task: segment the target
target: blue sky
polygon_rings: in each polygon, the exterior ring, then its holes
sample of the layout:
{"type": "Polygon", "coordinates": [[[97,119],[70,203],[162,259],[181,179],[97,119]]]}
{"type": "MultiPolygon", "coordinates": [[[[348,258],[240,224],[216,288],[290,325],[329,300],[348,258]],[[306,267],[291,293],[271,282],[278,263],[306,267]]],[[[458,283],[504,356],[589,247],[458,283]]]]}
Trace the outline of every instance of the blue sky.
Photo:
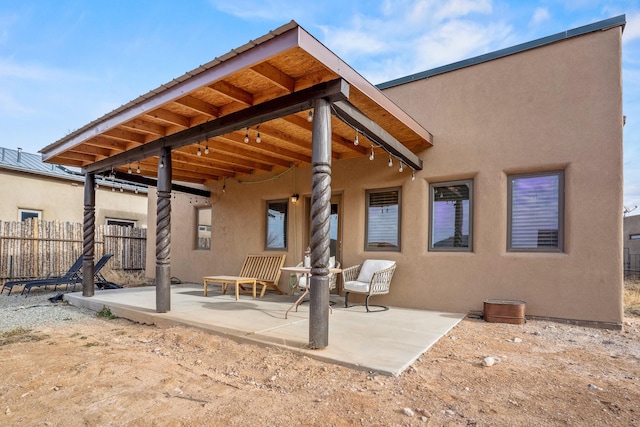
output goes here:
{"type": "Polygon", "coordinates": [[[627,117],[624,133],[625,206],[640,206],[640,6],[638,1],[544,0],[532,1],[468,0],[305,1],[297,0],[191,0],[187,1],[85,0],[0,0],[0,146],[34,152],[117,107],[182,74],[291,20],[295,20],[374,84],[546,36],[626,13],[627,23],[623,36],[623,57],[624,113],[627,117]]]}

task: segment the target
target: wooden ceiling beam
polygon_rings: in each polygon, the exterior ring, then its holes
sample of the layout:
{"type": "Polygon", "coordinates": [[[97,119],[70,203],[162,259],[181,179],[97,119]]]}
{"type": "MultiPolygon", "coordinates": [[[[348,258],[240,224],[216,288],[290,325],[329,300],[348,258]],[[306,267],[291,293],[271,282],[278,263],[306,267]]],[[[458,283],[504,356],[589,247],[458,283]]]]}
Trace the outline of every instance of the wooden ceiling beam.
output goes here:
{"type": "MultiPolygon", "coordinates": [[[[215,141],[211,141],[209,144],[203,143],[205,147],[201,147],[202,153],[201,158],[212,161],[217,164],[239,165],[239,166],[253,170],[258,170],[269,171],[272,167],[267,163],[253,161],[231,155],[227,152],[219,148],[215,141]],[[208,145],[209,149],[209,154],[204,154],[204,148],[208,145]]],[[[197,147],[190,146],[181,148],[179,152],[182,152],[197,156],[197,147]]]]}
{"type": "Polygon", "coordinates": [[[106,158],[110,156],[115,153],[115,150],[110,149],[91,145],[87,144],[83,144],[73,148],[68,151],[75,152],[93,154],[96,158],[96,160],[101,160],[102,158],[106,158]]]}
{"type": "Polygon", "coordinates": [[[101,134],[106,137],[123,141],[127,143],[134,142],[142,144],[146,142],[146,136],[135,132],[123,130],[118,128],[114,128],[106,131],[101,134]]]}
{"type": "Polygon", "coordinates": [[[254,101],[253,98],[253,94],[224,81],[218,81],[208,86],[209,88],[222,94],[230,98],[247,106],[253,105],[254,101]]]}
{"type": "Polygon", "coordinates": [[[195,111],[206,115],[212,117],[219,117],[219,108],[214,105],[194,97],[190,95],[184,97],[176,100],[172,102],[174,102],[195,111]]]}
{"type": "Polygon", "coordinates": [[[294,91],[295,87],[295,81],[294,79],[277,68],[266,62],[263,62],[251,67],[251,70],[266,78],[281,88],[286,90],[290,93],[294,91]]]}
{"type": "Polygon", "coordinates": [[[367,138],[384,149],[392,155],[398,158],[410,167],[416,170],[422,170],[422,160],[394,137],[360,111],[347,100],[342,100],[333,103],[332,111],[338,118],[356,129],[367,135],[367,138]]]}
{"type": "MultiPolygon", "coordinates": [[[[253,171],[251,168],[243,167],[237,164],[221,164],[210,157],[193,155],[182,151],[172,151],[172,161],[182,162],[187,165],[191,166],[211,169],[213,171],[223,171],[235,174],[249,174],[253,171]]],[[[188,169],[192,168],[186,167],[188,169]]]]}
{"type": "Polygon", "coordinates": [[[191,126],[191,121],[189,117],[184,116],[162,108],[158,108],[145,114],[149,116],[165,122],[170,124],[179,126],[183,128],[187,128],[191,126]]]}
{"type": "Polygon", "coordinates": [[[110,155],[114,155],[121,152],[126,151],[127,145],[126,143],[119,140],[115,140],[113,139],[100,136],[97,136],[85,142],[83,145],[89,145],[109,149],[115,152],[110,155]]]}
{"type": "Polygon", "coordinates": [[[275,144],[264,141],[259,144],[255,142],[255,135],[252,135],[249,143],[244,143],[244,137],[245,133],[243,132],[242,134],[236,133],[232,135],[225,135],[225,137],[239,144],[242,144],[246,149],[273,156],[275,155],[281,158],[293,161],[295,160],[306,163],[310,163],[311,159],[311,155],[307,155],[298,152],[279,147],[275,144]]]}
{"type": "Polygon", "coordinates": [[[214,150],[220,150],[230,155],[236,156],[246,160],[255,161],[259,163],[264,164],[267,168],[259,168],[262,170],[270,171],[272,165],[282,166],[287,168],[291,166],[291,162],[277,157],[262,154],[245,148],[238,144],[242,141],[227,137],[221,137],[223,136],[212,139],[215,141],[214,150]]]}
{"type": "Polygon", "coordinates": [[[125,123],[124,122],[122,126],[129,129],[142,132],[156,136],[164,136],[167,134],[167,130],[164,126],[154,123],[146,121],[142,119],[138,118],[125,123]]]}
{"type": "MultiPolygon", "coordinates": [[[[175,149],[207,140],[213,137],[222,135],[295,113],[309,109],[315,99],[324,98],[331,102],[349,99],[349,85],[344,79],[338,79],[333,81],[324,83],[275,99],[261,103],[190,128],[158,139],[143,145],[94,163],[85,167],[85,172],[98,172],[159,154],[166,147],[175,149]]],[[[263,149],[264,154],[281,156],[285,153],[274,152],[273,147],[268,147],[272,150],[263,149]]],[[[299,157],[297,153],[289,152],[294,158],[299,157]]],[[[309,156],[303,156],[306,162],[309,156]]]]}
{"type": "MultiPolygon", "coordinates": [[[[368,153],[368,148],[361,145],[357,146],[353,145],[353,141],[348,140],[339,135],[335,132],[332,132],[332,141],[356,152],[363,155],[368,153]]],[[[298,115],[291,115],[280,119],[283,120],[294,125],[311,132],[312,130],[312,122],[310,122],[305,118],[301,117],[298,115]]],[[[355,132],[354,135],[355,138],[355,132]]]]}

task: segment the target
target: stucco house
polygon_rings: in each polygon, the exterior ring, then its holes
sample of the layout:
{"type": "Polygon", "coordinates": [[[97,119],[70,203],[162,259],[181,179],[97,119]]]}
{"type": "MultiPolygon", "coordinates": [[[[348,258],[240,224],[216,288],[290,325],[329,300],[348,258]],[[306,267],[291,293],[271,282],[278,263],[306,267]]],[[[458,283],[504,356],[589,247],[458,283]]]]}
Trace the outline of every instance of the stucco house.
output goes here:
{"type": "Polygon", "coordinates": [[[625,216],[623,222],[623,237],[624,259],[624,269],[627,274],[633,277],[638,277],[640,274],[640,215],[632,215],[630,216],[625,216]]]}
{"type": "MultiPolygon", "coordinates": [[[[60,165],[44,163],[40,155],[12,149],[0,147],[0,188],[2,188],[2,203],[0,203],[0,221],[20,221],[33,217],[47,221],[64,221],[81,223],[83,220],[82,211],[77,208],[83,201],[84,176],[79,172],[60,165]]],[[[111,224],[128,225],[145,228],[147,224],[147,186],[132,185],[126,181],[104,178],[97,181],[100,205],[96,213],[96,224],[111,224]]]]}
{"type": "MultiPolygon", "coordinates": [[[[42,150],[45,161],[82,167],[89,183],[98,175],[113,168],[126,180],[126,167],[142,167],[144,178],[159,191],[150,190],[148,207],[150,235],[146,270],[157,275],[157,311],[170,311],[168,274],[198,283],[207,274],[237,274],[247,253],[287,253],[287,265],[296,265],[309,245],[315,272],[310,285],[323,292],[328,256],[334,254],[344,267],[373,258],[398,262],[390,294],[379,298],[384,305],[458,312],[482,309],[483,301],[490,298],[525,300],[527,315],[619,329],[622,322],[622,125],[621,39],[626,17],[620,16],[502,50],[374,86],[294,22],[290,23],[196,69],[102,117],[42,150]],[[211,247],[198,245],[198,230],[211,232],[211,247]]],[[[85,218],[97,204],[89,191],[84,200],[85,218]]],[[[288,278],[281,277],[280,288],[288,292],[288,278]]],[[[92,285],[82,291],[91,297],[92,285]]]]}

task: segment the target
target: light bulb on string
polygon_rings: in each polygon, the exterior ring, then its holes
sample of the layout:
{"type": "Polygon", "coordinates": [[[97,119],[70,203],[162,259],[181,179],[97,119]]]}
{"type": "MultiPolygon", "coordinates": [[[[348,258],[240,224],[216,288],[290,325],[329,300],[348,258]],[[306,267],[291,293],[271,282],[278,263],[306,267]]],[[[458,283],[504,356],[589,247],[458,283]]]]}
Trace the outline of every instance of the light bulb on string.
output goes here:
{"type": "Polygon", "coordinates": [[[371,147],[371,152],[369,158],[370,161],[373,161],[374,159],[374,149],[372,145],[371,147]]]}
{"type": "Polygon", "coordinates": [[[414,181],[415,181],[415,172],[416,171],[412,170],[412,175],[411,180],[414,181]]]}
{"type": "Polygon", "coordinates": [[[204,154],[207,155],[209,154],[209,150],[208,143],[205,147],[204,154]]]}
{"type": "Polygon", "coordinates": [[[124,190],[121,184],[119,191],[122,193],[124,190]]]}
{"type": "Polygon", "coordinates": [[[391,155],[389,158],[388,166],[391,167],[393,166],[393,163],[391,155]]]}
{"type": "Polygon", "coordinates": [[[403,171],[403,162],[401,161],[400,163],[399,172],[402,173],[403,171]]]}
{"type": "Polygon", "coordinates": [[[201,156],[202,154],[200,145],[198,144],[197,152],[197,156],[201,156]]]}
{"type": "Polygon", "coordinates": [[[354,146],[358,146],[359,144],[359,140],[358,133],[356,130],[356,134],[355,136],[354,143],[353,141],[354,146]]]}
{"type": "Polygon", "coordinates": [[[257,132],[256,143],[261,143],[261,138],[259,130],[259,126],[256,127],[257,132]]]}
{"type": "Polygon", "coordinates": [[[160,168],[164,168],[165,164],[164,166],[164,161],[161,161],[161,163],[159,165],[160,168]]]}
{"type": "Polygon", "coordinates": [[[131,174],[132,173],[132,169],[130,164],[129,163],[128,170],[128,174],[131,174]]]}
{"type": "Polygon", "coordinates": [[[138,163],[136,172],[139,174],[141,173],[140,164],[141,163],[138,163]]]}
{"type": "Polygon", "coordinates": [[[313,120],[313,112],[311,109],[308,114],[307,120],[308,122],[312,122],[313,120]]]}
{"type": "Polygon", "coordinates": [[[249,141],[248,129],[247,127],[244,139],[244,143],[248,143],[249,141]]]}
{"type": "Polygon", "coordinates": [[[136,195],[137,194],[139,193],[138,187],[135,187],[134,191],[136,195]]]}

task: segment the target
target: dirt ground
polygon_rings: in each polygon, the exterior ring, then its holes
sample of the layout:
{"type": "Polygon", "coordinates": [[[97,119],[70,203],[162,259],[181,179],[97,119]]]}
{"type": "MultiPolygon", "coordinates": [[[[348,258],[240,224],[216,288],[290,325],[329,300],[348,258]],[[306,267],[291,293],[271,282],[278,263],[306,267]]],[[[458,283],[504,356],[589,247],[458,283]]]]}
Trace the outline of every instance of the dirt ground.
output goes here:
{"type": "Polygon", "coordinates": [[[227,425],[260,426],[340,426],[355,425],[378,426],[503,425],[531,426],[566,425],[640,425],[640,317],[626,317],[623,331],[609,331],[541,321],[529,321],[524,325],[507,325],[465,319],[398,378],[324,363],[278,348],[244,344],[184,326],[162,329],[98,316],[87,321],[16,331],[0,334],[0,426],[168,426],[227,425]],[[484,357],[495,357],[493,366],[483,366],[484,357]]]}

